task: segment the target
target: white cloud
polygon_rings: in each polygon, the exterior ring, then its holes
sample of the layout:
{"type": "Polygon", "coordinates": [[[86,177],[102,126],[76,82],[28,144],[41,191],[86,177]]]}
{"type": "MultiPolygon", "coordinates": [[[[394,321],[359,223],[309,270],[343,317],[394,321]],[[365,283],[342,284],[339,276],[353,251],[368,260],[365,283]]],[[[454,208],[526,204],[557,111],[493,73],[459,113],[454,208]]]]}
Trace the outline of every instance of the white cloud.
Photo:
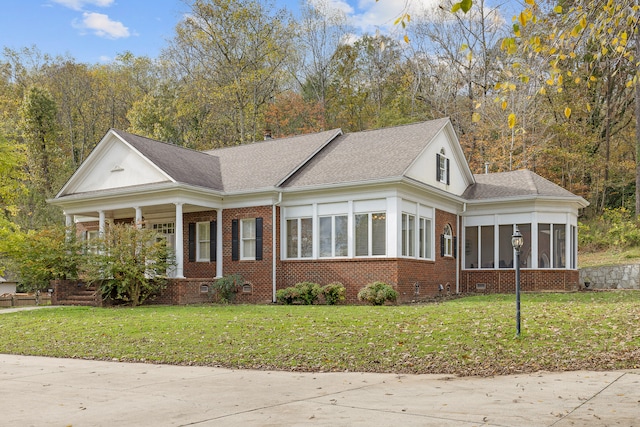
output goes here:
{"type": "Polygon", "coordinates": [[[53,2],[74,10],[82,10],[86,6],[108,7],[113,4],[114,0],[52,0],[53,2]]]}
{"type": "Polygon", "coordinates": [[[76,28],[83,30],[87,30],[98,36],[113,39],[129,37],[131,34],[128,28],[118,21],[113,21],[107,16],[109,15],[92,12],[84,12],[82,22],[74,21],[73,26],[76,28]]]}
{"type": "Polygon", "coordinates": [[[368,0],[359,0],[357,8],[358,10],[352,17],[352,24],[364,31],[371,32],[378,28],[392,28],[395,20],[404,13],[408,13],[411,16],[416,16],[438,7],[442,0],[386,0],[382,1],[368,0]]]}

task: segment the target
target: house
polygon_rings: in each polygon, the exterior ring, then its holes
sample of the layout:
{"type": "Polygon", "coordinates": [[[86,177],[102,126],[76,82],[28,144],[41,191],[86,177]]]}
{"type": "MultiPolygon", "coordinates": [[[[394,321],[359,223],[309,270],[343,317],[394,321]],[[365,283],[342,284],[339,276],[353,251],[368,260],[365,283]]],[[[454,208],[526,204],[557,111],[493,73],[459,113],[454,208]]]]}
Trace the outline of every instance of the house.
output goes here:
{"type": "Polygon", "coordinates": [[[578,285],[577,256],[577,221],[579,209],[586,207],[587,201],[527,170],[481,175],[472,174],[450,121],[446,118],[419,123],[354,133],[344,133],[339,129],[200,152],[111,129],[50,203],[62,207],[68,225],[74,224],[87,240],[96,237],[111,222],[142,222],[164,234],[176,255],[175,277],[160,301],[175,303],[201,302],[207,285],[215,277],[238,273],[245,279],[237,300],[245,302],[269,302],[275,300],[275,291],[304,280],[319,283],[342,282],[347,288],[347,300],[354,303],[359,288],[378,279],[393,285],[400,293],[400,301],[410,301],[447,292],[508,292],[514,290],[514,254],[510,240],[517,225],[525,240],[521,258],[522,290],[575,289],[578,285]]]}
{"type": "Polygon", "coordinates": [[[11,294],[15,294],[17,287],[17,281],[9,275],[4,276],[0,275],[0,295],[11,294]]]}

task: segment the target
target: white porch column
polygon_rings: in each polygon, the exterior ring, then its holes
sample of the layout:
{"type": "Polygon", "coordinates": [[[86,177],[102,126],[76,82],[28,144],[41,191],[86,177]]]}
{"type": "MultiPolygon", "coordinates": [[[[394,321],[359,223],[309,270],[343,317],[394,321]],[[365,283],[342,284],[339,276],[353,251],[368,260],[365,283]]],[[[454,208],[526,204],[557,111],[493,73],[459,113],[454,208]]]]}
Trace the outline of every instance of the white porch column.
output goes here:
{"type": "Polygon", "coordinates": [[[72,226],[73,224],[73,215],[67,214],[65,212],[65,225],[67,228],[72,226]]]}
{"type": "Polygon", "coordinates": [[[139,207],[135,207],[135,224],[136,228],[142,228],[142,209],[139,207]]]}
{"type": "Polygon", "coordinates": [[[104,237],[105,231],[105,212],[102,210],[101,210],[97,213],[99,213],[99,237],[104,237]]]}
{"type": "Polygon", "coordinates": [[[176,208],[175,215],[175,231],[176,235],[175,240],[176,272],[176,278],[184,278],[184,245],[183,222],[183,203],[175,203],[176,208]]]}
{"type": "Polygon", "coordinates": [[[216,277],[223,277],[223,234],[222,213],[222,209],[220,208],[215,212],[217,213],[216,222],[216,277]]]}

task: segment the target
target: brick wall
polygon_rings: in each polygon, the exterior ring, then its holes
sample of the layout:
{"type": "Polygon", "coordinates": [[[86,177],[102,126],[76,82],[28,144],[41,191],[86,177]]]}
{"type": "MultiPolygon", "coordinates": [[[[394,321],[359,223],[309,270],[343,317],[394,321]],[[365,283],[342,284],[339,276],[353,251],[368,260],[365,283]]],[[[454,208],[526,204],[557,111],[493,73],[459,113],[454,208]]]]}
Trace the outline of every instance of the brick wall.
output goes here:
{"type": "MultiPolygon", "coordinates": [[[[504,269],[502,270],[463,270],[461,274],[461,280],[460,289],[461,293],[472,293],[476,292],[487,293],[510,293],[515,292],[515,270],[511,269],[504,269]],[[481,284],[480,288],[476,284],[481,284]]],[[[545,270],[521,270],[521,279],[520,286],[522,292],[535,291],[574,291],[579,289],[579,274],[577,270],[555,269],[547,269],[545,270]]]]}
{"type": "MultiPolygon", "coordinates": [[[[272,246],[273,224],[272,205],[255,207],[223,210],[223,275],[241,274],[250,292],[239,292],[236,296],[236,302],[243,303],[264,303],[272,301],[272,278],[273,250],[272,246]],[[256,261],[241,260],[237,261],[232,261],[232,220],[250,219],[252,218],[263,218],[263,251],[262,260],[256,261]]],[[[276,252],[279,260],[279,238],[276,252]]],[[[277,216],[279,216],[279,208],[277,208],[277,216]]]]}
{"type": "MultiPolygon", "coordinates": [[[[216,211],[203,211],[205,212],[185,213],[183,215],[183,260],[183,273],[186,278],[209,278],[213,279],[216,275],[216,262],[207,261],[205,262],[190,262],[189,259],[188,235],[189,231],[189,223],[206,222],[215,221],[217,217],[216,211]]],[[[223,244],[227,244],[226,239],[223,244]]],[[[176,236],[176,240],[180,237],[176,236]]],[[[230,246],[230,238],[228,243],[230,246]]]]}

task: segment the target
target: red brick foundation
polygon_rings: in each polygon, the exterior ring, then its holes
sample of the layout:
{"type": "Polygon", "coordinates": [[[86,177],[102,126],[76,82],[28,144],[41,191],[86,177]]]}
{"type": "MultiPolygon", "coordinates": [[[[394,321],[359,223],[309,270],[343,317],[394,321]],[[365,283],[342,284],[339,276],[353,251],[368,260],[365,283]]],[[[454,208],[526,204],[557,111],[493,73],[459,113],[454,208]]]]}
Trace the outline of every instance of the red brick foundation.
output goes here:
{"type": "MultiPolygon", "coordinates": [[[[515,292],[515,270],[509,269],[502,270],[462,270],[460,278],[460,293],[511,293],[515,292]]],[[[579,272],[576,270],[554,269],[546,269],[544,270],[521,270],[521,281],[520,283],[522,292],[547,291],[575,291],[579,289],[579,272]]]]}

